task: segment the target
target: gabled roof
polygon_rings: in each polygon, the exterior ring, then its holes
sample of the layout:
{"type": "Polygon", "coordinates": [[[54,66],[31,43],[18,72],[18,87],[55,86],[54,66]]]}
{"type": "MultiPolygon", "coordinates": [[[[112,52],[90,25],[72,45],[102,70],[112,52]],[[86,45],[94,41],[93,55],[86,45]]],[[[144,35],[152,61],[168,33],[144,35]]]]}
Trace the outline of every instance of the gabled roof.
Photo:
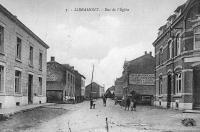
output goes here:
{"type": "Polygon", "coordinates": [[[74,70],[75,72],[75,74],[77,74],[84,78],[85,79],[87,78],[84,76],[76,70],[74,70]]]}
{"type": "Polygon", "coordinates": [[[129,61],[129,64],[126,69],[123,70],[129,73],[147,74],[154,73],[155,63],[155,58],[150,54],[146,53],[146,54],[137,58],[133,60],[129,61]]]}
{"type": "Polygon", "coordinates": [[[35,34],[27,27],[19,20],[18,20],[16,16],[15,16],[4,7],[0,4],[0,12],[1,12],[5,15],[17,25],[21,28],[31,36],[35,39],[43,46],[48,49],[50,47],[48,45],[35,34]]]}
{"type": "MultiPolygon", "coordinates": [[[[93,82],[92,81],[92,85],[96,85],[102,87],[102,86],[95,82],[93,82]]],[[[91,84],[91,83],[86,86],[87,87],[89,87],[91,84]]]]}

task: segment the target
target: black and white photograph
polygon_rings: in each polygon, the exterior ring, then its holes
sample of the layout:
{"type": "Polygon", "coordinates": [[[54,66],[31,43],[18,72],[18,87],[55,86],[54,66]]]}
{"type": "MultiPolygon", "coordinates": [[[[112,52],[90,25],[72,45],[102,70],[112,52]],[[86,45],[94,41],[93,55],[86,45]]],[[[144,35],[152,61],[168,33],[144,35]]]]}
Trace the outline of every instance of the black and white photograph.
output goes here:
{"type": "Polygon", "coordinates": [[[200,132],[200,0],[0,0],[0,132],[200,132]]]}

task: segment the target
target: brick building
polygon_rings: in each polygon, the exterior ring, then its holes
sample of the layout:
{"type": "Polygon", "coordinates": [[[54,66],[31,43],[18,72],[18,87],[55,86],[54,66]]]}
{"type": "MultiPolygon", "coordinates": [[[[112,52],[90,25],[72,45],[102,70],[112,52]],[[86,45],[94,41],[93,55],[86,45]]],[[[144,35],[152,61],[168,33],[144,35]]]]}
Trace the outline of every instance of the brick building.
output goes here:
{"type": "Polygon", "coordinates": [[[55,61],[55,57],[51,57],[51,61],[49,62],[47,62],[47,101],[50,102],[64,102],[68,100],[66,99],[75,99],[75,78],[74,69],[68,65],[66,64],[61,64],[55,61]]]}
{"type": "Polygon", "coordinates": [[[158,38],[152,43],[155,48],[156,64],[156,96],[155,105],[169,108],[180,109],[190,109],[199,108],[200,104],[200,43],[200,0],[187,0],[187,2],[180,6],[175,10],[173,15],[172,15],[167,19],[167,23],[163,26],[159,28],[158,38]]]}
{"type": "Polygon", "coordinates": [[[146,53],[142,56],[135,59],[131,61],[125,61],[124,66],[123,74],[124,80],[123,93],[123,97],[130,96],[132,92],[136,92],[139,95],[137,99],[137,102],[141,104],[151,104],[152,102],[153,96],[155,96],[155,71],[154,73],[155,65],[155,58],[153,57],[151,51],[150,53],[144,52],[146,53]]]}
{"type": "Polygon", "coordinates": [[[85,98],[89,99],[91,94],[92,98],[98,98],[102,97],[102,96],[104,93],[104,87],[103,87],[98,84],[94,82],[92,82],[92,84],[87,85],[85,88],[85,98]],[[92,93],[91,90],[91,86],[92,88],[92,93]]]}
{"type": "Polygon", "coordinates": [[[46,57],[47,53],[48,45],[44,42],[27,27],[21,22],[17,18],[1,5],[0,6],[0,108],[6,108],[35,103],[46,103],[46,57]]]}

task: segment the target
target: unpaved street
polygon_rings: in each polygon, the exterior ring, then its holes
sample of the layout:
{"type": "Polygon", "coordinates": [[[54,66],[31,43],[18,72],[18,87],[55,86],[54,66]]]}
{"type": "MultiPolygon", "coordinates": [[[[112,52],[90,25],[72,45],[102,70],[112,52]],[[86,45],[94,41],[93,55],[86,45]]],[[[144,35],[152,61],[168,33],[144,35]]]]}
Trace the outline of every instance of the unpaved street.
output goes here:
{"type": "Polygon", "coordinates": [[[163,132],[170,131],[196,131],[196,132],[200,131],[200,114],[184,114],[178,111],[167,110],[165,109],[160,109],[148,106],[138,106],[136,112],[132,111],[126,111],[118,105],[114,105],[113,100],[108,100],[106,108],[102,105],[102,101],[100,98],[96,103],[96,109],[89,109],[89,103],[88,101],[78,104],[73,105],[71,104],[60,104],[38,108],[31,111],[16,114],[6,121],[0,121],[0,128],[2,132],[6,131],[13,132],[11,131],[30,132],[91,132],[106,132],[106,116],[108,120],[108,132],[119,132],[150,131],[154,132],[155,131],[163,132]],[[194,118],[197,122],[197,126],[193,127],[186,127],[181,124],[181,120],[187,117],[194,118]]]}

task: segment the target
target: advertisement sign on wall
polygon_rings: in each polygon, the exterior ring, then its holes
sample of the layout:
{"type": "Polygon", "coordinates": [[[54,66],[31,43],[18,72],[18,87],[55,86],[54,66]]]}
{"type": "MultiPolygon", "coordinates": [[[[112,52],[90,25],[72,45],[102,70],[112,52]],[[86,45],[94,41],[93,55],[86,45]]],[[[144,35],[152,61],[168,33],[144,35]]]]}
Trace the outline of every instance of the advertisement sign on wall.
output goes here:
{"type": "Polygon", "coordinates": [[[155,77],[154,74],[130,74],[129,77],[129,84],[144,85],[155,85],[154,81],[155,77]]]}

